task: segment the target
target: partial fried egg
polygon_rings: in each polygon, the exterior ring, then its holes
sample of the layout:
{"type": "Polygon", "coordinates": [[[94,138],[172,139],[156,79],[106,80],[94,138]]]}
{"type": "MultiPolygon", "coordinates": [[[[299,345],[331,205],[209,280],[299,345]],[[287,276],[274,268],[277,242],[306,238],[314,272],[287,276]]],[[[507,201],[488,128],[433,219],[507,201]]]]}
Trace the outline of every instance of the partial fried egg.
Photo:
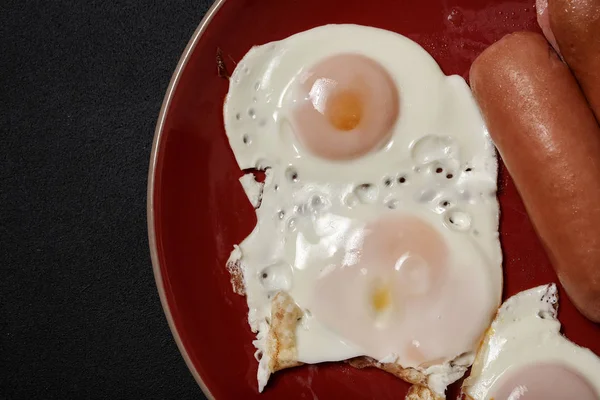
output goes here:
{"type": "Polygon", "coordinates": [[[464,381],[463,391],[469,400],[560,400],[564,399],[593,400],[600,400],[600,358],[590,350],[579,346],[571,342],[560,333],[561,323],[557,320],[558,298],[556,285],[550,284],[537,287],[520,293],[508,299],[502,306],[487,333],[478,352],[470,376],[464,381]]]}

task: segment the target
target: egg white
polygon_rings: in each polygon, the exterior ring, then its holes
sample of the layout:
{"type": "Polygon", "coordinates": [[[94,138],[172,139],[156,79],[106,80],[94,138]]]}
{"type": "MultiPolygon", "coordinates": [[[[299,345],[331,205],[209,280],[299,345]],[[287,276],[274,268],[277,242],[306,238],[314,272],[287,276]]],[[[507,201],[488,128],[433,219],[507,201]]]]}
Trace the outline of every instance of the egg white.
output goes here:
{"type": "MultiPolygon", "coordinates": [[[[228,265],[241,265],[249,310],[248,321],[257,338],[254,344],[260,352],[264,350],[271,295],[279,290],[289,292],[301,309],[308,297],[318,269],[344,244],[345,234],[356,226],[395,210],[419,216],[433,224],[452,246],[455,255],[472,255],[483,272],[489,298],[490,319],[500,302],[502,285],[501,252],[498,236],[498,205],[496,197],[497,162],[494,148],[478,109],[464,80],[457,76],[445,76],[430,55],[417,44],[403,36],[375,28],[353,25],[327,25],[294,35],[284,40],[252,48],[238,64],[232,76],[224,108],[225,130],[239,167],[244,170],[258,168],[268,172],[265,184],[256,185],[246,176],[242,182],[252,202],[257,208],[257,224],[254,230],[233,252],[228,265]],[[374,59],[390,73],[400,92],[400,116],[394,127],[391,139],[384,147],[352,161],[331,161],[314,156],[301,145],[294,135],[290,121],[297,81],[308,68],[331,54],[357,53],[374,59]],[[260,277],[265,268],[270,272],[267,283],[260,277]]],[[[296,332],[299,361],[311,363],[342,360],[365,354],[362,349],[329,329],[321,322],[306,314],[296,332]]],[[[438,392],[443,393],[446,385],[459,378],[446,366],[438,366],[438,392]]],[[[262,360],[258,383],[261,390],[268,378],[262,360]]]]}

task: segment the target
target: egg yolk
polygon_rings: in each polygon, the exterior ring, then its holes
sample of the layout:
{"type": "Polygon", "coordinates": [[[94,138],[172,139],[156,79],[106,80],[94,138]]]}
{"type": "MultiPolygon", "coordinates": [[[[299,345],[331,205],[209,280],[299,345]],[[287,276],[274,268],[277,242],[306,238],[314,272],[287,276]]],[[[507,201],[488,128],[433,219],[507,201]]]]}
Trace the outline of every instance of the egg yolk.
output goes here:
{"type": "Polygon", "coordinates": [[[382,312],[389,308],[391,304],[391,288],[387,285],[378,285],[374,291],[371,300],[373,308],[376,312],[382,312]]]}
{"type": "Polygon", "coordinates": [[[292,121],[295,134],[301,143],[313,154],[327,159],[342,160],[357,158],[383,146],[390,138],[393,126],[399,115],[399,96],[395,83],[386,70],[377,62],[365,56],[354,54],[340,54],[326,59],[309,69],[300,83],[300,100],[292,111],[292,121]]]}
{"type": "Polygon", "coordinates": [[[357,127],[361,120],[363,109],[362,100],[360,94],[352,91],[342,91],[337,93],[332,94],[326,107],[326,114],[332,126],[341,131],[349,131],[357,127]]]}
{"type": "MultiPolygon", "coordinates": [[[[310,309],[313,316],[330,329],[363,350],[365,355],[381,360],[394,355],[404,367],[428,366],[448,361],[467,351],[474,350],[495,311],[493,299],[489,300],[489,288],[485,269],[478,259],[470,261],[474,268],[465,267],[465,258],[453,258],[446,238],[439,230],[424,219],[414,215],[392,212],[359,228],[350,235],[353,239],[346,246],[342,264],[327,269],[317,280],[310,309]]],[[[453,248],[453,252],[464,250],[460,248],[453,248]]]]}
{"type": "MultiPolygon", "coordinates": [[[[359,320],[362,328],[371,325],[376,332],[375,336],[382,334],[395,342],[399,339],[395,335],[396,323],[406,321],[407,307],[419,307],[418,303],[435,293],[446,275],[448,252],[446,243],[433,227],[417,217],[405,215],[394,218],[382,218],[367,225],[364,229],[362,243],[357,251],[360,255],[352,265],[344,265],[320,279],[320,297],[314,311],[317,316],[322,315],[324,321],[346,324],[341,330],[351,331],[359,344],[374,347],[385,346],[387,339],[379,340],[367,329],[357,329],[355,325],[359,320]],[[345,301],[350,301],[354,319],[348,319],[340,314],[335,306],[329,309],[330,305],[345,301]],[[353,288],[351,293],[347,292],[348,288],[353,288]]],[[[416,335],[403,345],[405,354],[417,365],[427,361],[427,356],[418,349],[419,345],[416,335]]]]}
{"type": "Polygon", "coordinates": [[[566,399],[589,400],[599,400],[598,396],[589,382],[577,372],[566,366],[558,363],[547,363],[543,364],[530,364],[514,370],[508,370],[499,379],[499,383],[494,385],[491,396],[494,400],[561,400],[566,399]]]}

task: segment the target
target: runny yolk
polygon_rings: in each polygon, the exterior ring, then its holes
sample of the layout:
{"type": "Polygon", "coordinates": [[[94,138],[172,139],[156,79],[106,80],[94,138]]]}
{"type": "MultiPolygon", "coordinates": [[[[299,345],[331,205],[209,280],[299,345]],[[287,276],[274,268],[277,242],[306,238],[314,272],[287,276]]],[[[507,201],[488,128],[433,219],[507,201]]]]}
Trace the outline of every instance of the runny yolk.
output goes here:
{"type": "Polygon", "coordinates": [[[329,98],[326,105],[325,113],[331,124],[340,131],[349,131],[355,129],[360,123],[363,113],[363,103],[360,94],[354,91],[348,90],[341,90],[332,94],[329,98]]]}

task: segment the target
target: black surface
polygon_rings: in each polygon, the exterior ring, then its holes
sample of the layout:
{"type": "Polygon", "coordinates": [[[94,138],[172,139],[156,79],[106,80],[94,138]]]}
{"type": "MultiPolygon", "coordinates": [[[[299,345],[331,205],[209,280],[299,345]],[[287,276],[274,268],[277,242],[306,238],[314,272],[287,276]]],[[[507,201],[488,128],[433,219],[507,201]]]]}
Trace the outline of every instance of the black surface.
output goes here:
{"type": "Polygon", "coordinates": [[[115,0],[52,0],[30,1],[0,0],[0,271],[0,399],[204,399],[203,395],[187,369],[170,334],[155,287],[149,255],[146,226],[146,195],[147,173],[153,133],[163,96],[183,49],[209,6],[210,0],[119,1],[115,0]]]}

